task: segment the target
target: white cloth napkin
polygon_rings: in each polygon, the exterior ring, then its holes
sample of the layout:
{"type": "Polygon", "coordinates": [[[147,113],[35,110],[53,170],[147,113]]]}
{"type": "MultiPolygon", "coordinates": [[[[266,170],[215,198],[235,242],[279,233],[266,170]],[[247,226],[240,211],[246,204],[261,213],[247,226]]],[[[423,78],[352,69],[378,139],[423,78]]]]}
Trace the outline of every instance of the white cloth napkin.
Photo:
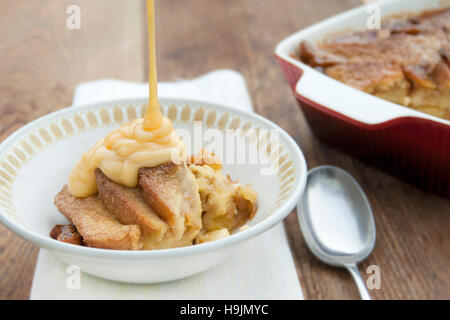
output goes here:
{"type": "MultiPolygon", "coordinates": [[[[66,271],[67,267],[51,253],[43,249],[40,250],[30,295],[30,299],[304,299],[282,222],[281,222],[269,231],[251,240],[246,249],[236,253],[234,257],[222,264],[197,275],[181,280],[158,284],[137,285],[113,282],[82,274],[79,289],[68,289],[67,282],[69,275],[66,271]]],[[[227,105],[249,111],[253,109],[244,78],[241,74],[232,70],[218,70],[193,80],[159,83],[159,97],[194,99],[227,105]]],[[[148,84],[136,83],[113,80],[101,80],[82,84],[76,88],[72,106],[117,99],[148,97],[148,84]]]]}

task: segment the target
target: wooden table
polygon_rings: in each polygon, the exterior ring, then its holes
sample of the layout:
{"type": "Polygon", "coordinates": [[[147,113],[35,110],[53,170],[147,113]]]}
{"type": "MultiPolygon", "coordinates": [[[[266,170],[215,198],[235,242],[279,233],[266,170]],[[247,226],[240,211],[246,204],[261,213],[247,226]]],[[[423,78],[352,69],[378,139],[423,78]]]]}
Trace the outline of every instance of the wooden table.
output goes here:
{"type": "MultiPolygon", "coordinates": [[[[374,252],[360,267],[363,277],[367,278],[366,270],[369,265],[379,265],[381,272],[381,289],[371,291],[372,297],[378,299],[450,299],[450,252],[449,248],[450,204],[448,200],[421,191],[324,145],[314,138],[273,56],[273,50],[278,41],[295,31],[359,4],[359,0],[182,0],[158,0],[157,5],[157,42],[160,80],[171,80],[177,77],[191,78],[218,68],[231,68],[242,72],[246,78],[256,111],[280,125],[292,135],[302,148],[310,168],[324,164],[337,165],[349,171],[361,184],[367,194],[374,211],[378,234],[374,252]]],[[[141,0],[76,0],[14,1],[0,0],[0,141],[33,119],[71,104],[73,90],[79,82],[107,78],[141,81],[147,81],[147,41],[145,3],[141,0]],[[81,30],[69,30],[66,26],[66,8],[71,4],[78,4],[81,9],[81,30]]],[[[356,299],[360,297],[347,271],[329,267],[315,259],[308,250],[300,233],[295,212],[287,218],[285,223],[298,273],[306,299],[356,299]]],[[[0,299],[24,299],[28,298],[38,251],[37,247],[19,238],[0,225],[0,299]]]]}

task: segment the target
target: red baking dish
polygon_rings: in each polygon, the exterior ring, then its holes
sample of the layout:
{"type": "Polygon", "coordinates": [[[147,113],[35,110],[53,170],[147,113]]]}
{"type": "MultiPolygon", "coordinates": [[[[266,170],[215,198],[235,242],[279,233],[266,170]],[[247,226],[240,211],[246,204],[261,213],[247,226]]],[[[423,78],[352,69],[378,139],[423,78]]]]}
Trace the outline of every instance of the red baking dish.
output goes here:
{"type": "MultiPolygon", "coordinates": [[[[365,5],[326,20],[294,34],[280,42],[276,48],[275,54],[284,73],[314,134],[321,140],[331,146],[337,148],[358,158],[365,162],[378,167],[408,182],[413,183],[426,190],[450,197],[450,121],[431,116],[384,100],[357,90],[326,76],[294,58],[298,51],[301,40],[318,41],[325,36],[340,30],[365,28],[369,12],[374,12],[365,5]]],[[[408,11],[417,12],[445,5],[442,1],[424,0],[388,0],[375,3],[382,16],[408,11]]]]}

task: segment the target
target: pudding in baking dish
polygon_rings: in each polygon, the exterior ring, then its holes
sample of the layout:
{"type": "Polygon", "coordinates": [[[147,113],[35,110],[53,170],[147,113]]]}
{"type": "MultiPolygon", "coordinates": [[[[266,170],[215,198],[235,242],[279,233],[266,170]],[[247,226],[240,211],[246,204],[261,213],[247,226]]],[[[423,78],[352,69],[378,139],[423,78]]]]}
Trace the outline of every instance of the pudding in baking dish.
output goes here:
{"type": "Polygon", "coordinates": [[[334,36],[316,44],[306,41],[301,42],[298,59],[330,76],[355,88],[398,104],[445,119],[450,121],[450,8],[427,11],[410,18],[391,17],[383,22],[382,28],[378,30],[356,31],[334,36]]]}

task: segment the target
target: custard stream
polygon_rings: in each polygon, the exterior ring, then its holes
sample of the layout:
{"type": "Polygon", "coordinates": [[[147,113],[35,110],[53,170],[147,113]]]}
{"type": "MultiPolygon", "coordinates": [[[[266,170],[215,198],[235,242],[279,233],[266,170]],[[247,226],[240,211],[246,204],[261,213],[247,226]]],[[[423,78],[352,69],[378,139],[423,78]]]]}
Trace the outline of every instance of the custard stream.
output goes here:
{"type": "Polygon", "coordinates": [[[155,47],[155,23],[154,0],[147,0],[149,45],[149,100],[147,110],[144,118],[130,121],[100,140],[88,151],[82,157],[70,174],[68,186],[71,193],[76,197],[85,197],[95,194],[97,190],[95,175],[96,168],[100,168],[106,176],[117,183],[130,187],[136,187],[138,180],[138,170],[143,167],[153,167],[171,161],[181,161],[184,151],[184,144],[180,138],[173,129],[170,119],[163,117],[160,110],[157,91],[156,52],[155,47]]]}

